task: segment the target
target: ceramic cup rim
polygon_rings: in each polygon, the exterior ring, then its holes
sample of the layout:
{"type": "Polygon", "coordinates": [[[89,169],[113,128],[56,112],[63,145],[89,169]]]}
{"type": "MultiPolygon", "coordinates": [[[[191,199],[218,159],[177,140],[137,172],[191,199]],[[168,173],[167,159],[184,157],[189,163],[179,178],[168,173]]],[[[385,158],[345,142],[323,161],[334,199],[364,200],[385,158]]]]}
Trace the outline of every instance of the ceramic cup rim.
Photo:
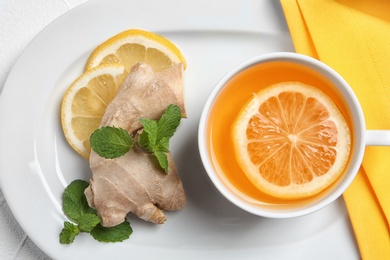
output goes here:
{"type": "Polygon", "coordinates": [[[254,57],[236,66],[222,77],[215,86],[211,92],[204,106],[200,119],[198,131],[198,146],[201,159],[205,170],[212,183],[221,194],[233,204],[246,211],[259,216],[273,218],[288,218],[301,216],[309,214],[323,208],[339,198],[352,182],[356,175],[360,167],[363,158],[365,146],[365,122],[363,112],[359,102],[355,94],[347,82],[334,70],[327,65],[318,60],[305,55],[289,52],[274,52],[254,57]],[[347,171],[338,182],[335,188],[325,196],[302,207],[283,209],[280,210],[261,206],[260,203],[250,203],[239,196],[224,184],[215,171],[208,152],[207,135],[207,126],[209,114],[215,99],[229,80],[240,72],[257,64],[270,62],[285,61],[297,63],[301,65],[310,67],[324,76],[328,79],[338,88],[349,107],[352,118],[353,136],[352,156],[347,171]]]}

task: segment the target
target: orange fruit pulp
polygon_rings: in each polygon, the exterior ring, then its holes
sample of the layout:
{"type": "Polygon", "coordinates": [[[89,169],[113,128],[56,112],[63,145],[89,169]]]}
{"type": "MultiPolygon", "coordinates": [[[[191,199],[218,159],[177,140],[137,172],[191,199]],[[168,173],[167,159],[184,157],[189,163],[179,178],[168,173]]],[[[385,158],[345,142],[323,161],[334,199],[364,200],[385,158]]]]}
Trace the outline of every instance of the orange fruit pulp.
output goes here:
{"type": "Polygon", "coordinates": [[[272,85],[282,82],[295,81],[317,87],[330,97],[342,113],[351,131],[351,141],[353,138],[353,134],[348,110],[341,96],[330,81],[316,71],[305,66],[290,62],[283,62],[271,62],[255,65],[250,68],[240,72],[231,79],[217,96],[210,111],[207,129],[207,135],[209,146],[209,152],[211,160],[215,170],[222,180],[225,180],[232,184],[238,191],[246,197],[269,204],[284,204],[289,202],[289,200],[271,196],[261,191],[248,179],[238,163],[235,153],[230,130],[234,121],[244,105],[250,100],[253,95],[263,89],[272,85]]]}

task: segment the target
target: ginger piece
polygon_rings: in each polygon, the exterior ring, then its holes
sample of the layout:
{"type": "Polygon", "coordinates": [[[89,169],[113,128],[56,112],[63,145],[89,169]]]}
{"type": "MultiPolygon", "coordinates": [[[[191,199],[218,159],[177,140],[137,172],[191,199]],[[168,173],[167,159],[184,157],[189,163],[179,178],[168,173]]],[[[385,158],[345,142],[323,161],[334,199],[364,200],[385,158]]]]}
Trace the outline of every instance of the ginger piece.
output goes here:
{"type": "MultiPolygon", "coordinates": [[[[111,227],[122,223],[129,212],[133,213],[144,220],[160,224],[165,222],[166,218],[164,210],[178,210],[184,208],[186,201],[184,190],[175,165],[170,154],[168,154],[168,174],[164,173],[155,162],[153,156],[137,149],[133,149],[123,156],[113,159],[106,159],[91,151],[89,163],[93,174],[90,184],[85,191],[85,195],[90,206],[95,209],[102,220],[102,226],[111,227]]],[[[133,134],[142,128],[138,118],[159,119],[168,105],[175,104],[181,108],[183,118],[186,115],[183,96],[183,81],[182,76],[183,70],[181,64],[157,73],[156,74],[148,64],[139,63],[134,66],[115,98],[108,106],[102,119],[100,126],[113,126],[122,128],[133,134]]]]}

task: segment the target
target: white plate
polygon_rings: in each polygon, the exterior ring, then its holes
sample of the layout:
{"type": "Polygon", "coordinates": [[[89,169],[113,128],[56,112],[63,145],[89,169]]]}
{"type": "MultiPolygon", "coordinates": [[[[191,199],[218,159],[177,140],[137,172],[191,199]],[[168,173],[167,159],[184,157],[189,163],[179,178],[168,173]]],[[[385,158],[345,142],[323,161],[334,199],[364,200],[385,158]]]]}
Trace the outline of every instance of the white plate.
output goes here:
{"type": "Polygon", "coordinates": [[[243,1],[204,0],[200,1],[166,0],[162,1],[142,0],[98,0],[89,2],[65,14],[50,25],[35,38],[21,56],[7,79],[0,102],[0,179],[4,195],[15,217],[31,239],[53,259],[116,259],[133,258],[141,259],[159,256],[163,259],[197,259],[201,257],[217,259],[257,258],[268,259],[288,258],[293,259],[358,259],[359,255],[343,200],[339,200],[321,211],[304,217],[287,220],[266,219],[249,214],[237,208],[223,198],[212,186],[205,173],[199,158],[197,146],[197,128],[200,114],[207,96],[220,77],[235,65],[253,56],[274,51],[294,51],[279,3],[271,0],[243,1]],[[171,144],[174,158],[177,163],[187,193],[188,203],[183,211],[168,214],[167,224],[158,226],[130,217],[134,232],[130,239],[122,243],[110,244],[96,242],[87,234],[80,234],[72,245],[62,245],[57,241],[65,219],[61,207],[61,196],[65,186],[74,179],[89,179],[90,173],[87,162],[70,149],[63,136],[59,120],[59,109],[62,96],[67,87],[81,72],[88,56],[97,44],[117,33],[128,28],[141,28],[162,34],[177,44],[187,58],[186,85],[185,94],[189,119],[183,121],[171,144]]]}

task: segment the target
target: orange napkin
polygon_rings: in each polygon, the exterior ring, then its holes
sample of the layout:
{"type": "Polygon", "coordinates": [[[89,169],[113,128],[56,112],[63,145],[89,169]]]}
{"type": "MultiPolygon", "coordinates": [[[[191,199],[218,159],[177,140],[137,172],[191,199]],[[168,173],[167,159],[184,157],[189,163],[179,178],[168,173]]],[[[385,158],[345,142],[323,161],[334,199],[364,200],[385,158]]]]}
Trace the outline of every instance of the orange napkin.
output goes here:
{"type": "MultiPolygon", "coordinates": [[[[343,76],[353,89],[359,99],[365,115],[367,129],[390,129],[390,1],[386,0],[281,0],[281,2],[294,44],[297,52],[317,58],[330,66],[343,76]]],[[[345,200],[362,258],[367,259],[390,259],[390,147],[367,147],[361,169],[352,184],[343,195],[345,200]]]]}

